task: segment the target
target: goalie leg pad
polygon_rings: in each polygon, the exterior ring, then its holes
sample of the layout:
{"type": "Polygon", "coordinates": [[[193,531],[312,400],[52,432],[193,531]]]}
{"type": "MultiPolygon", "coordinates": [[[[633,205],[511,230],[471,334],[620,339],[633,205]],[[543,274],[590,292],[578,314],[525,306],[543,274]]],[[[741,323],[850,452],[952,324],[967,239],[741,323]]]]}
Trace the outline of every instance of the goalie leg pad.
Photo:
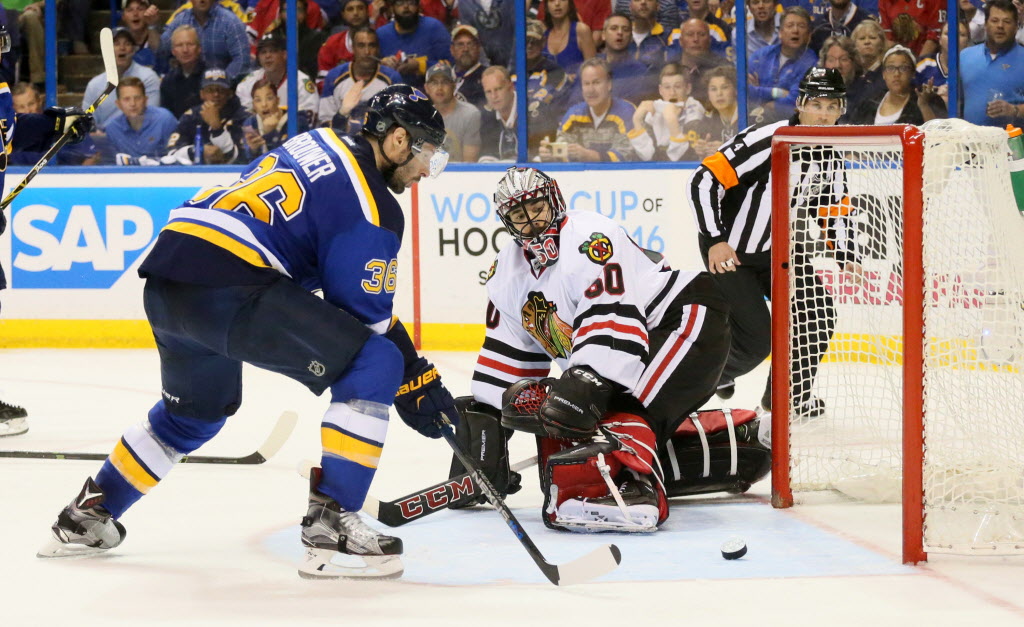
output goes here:
{"type": "MultiPolygon", "coordinates": [[[[512,431],[501,426],[501,415],[499,411],[485,404],[477,402],[470,396],[456,398],[455,404],[461,418],[454,432],[461,448],[473,458],[477,466],[491,482],[502,497],[518,492],[521,488],[521,475],[510,470],[507,443],[512,431]]],[[[463,496],[451,502],[450,507],[457,508],[486,503],[486,499],[478,487],[474,485],[474,493],[463,496]]],[[[450,469],[450,479],[468,472],[454,455],[450,469]]]]}
{"type": "Polygon", "coordinates": [[[643,419],[631,414],[615,413],[608,416],[600,422],[601,431],[609,438],[607,442],[596,441],[577,445],[559,451],[556,447],[564,441],[541,439],[542,486],[545,496],[543,516],[546,525],[552,528],[572,531],[593,532],[601,531],[652,532],[668,517],[667,498],[659,476],[654,433],[643,419]]]}
{"type": "Polygon", "coordinates": [[[767,428],[769,424],[761,424],[762,419],[770,422],[770,414],[760,418],[751,410],[725,410],[696,411],[685,419],[666,443],[660,455],[661,463],[666,472],[666,490],[669,497],[685,496],[715,492],[744,493],[752,485],[767,475],[771,466],[770,443],[767,428]]]}

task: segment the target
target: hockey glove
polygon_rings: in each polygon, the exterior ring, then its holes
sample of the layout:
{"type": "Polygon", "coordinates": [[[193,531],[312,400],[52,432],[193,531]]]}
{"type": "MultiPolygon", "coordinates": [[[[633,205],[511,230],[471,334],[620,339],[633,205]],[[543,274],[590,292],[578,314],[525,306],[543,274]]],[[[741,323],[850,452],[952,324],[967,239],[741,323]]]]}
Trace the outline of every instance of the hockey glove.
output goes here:
{"type": "Polygon", "coordinates": [[[596,433],[598,422],[604,417],[613,392],[611,384],[588,368],[578,366],[569,369],[558,379],[551,382],[547,397],[540,406],[539,415],[544,428],[551,437],[573,439],[583,439],[591,437],[596,433]]]}
{"type": "Polygon", "coordinates": [[[54,119],[54,134],[58,137],[66,133],[70,134],[68,144],[77,144],[84,140],[94,126],[93,114],[88,114],[79,107],[61,107],[53,106],[45,109],[44,114],[54,119]]]}
{"type": "Polygon", "coordinates": [[[437,368],[421,356],[406,368],[406,379],[396,395],[394,403],[395,409],[404,422],[424,436],[437,439],[441,437],[439,418],[442,413],[454,425],[458,425],[459,415],[455,407],[454,399],[442,383],[437,368]]]}

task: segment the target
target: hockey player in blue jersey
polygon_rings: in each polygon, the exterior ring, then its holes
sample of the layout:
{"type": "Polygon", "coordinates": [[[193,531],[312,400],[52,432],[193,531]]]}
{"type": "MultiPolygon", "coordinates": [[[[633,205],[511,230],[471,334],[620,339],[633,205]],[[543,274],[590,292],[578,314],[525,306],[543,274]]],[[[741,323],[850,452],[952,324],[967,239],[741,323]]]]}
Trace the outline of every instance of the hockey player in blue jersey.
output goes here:
{"type": "Polygon", "coordinates": [[[308,512],[302,521],[302,541],[307,553],[298,573],[308,578],[395,577],[402,573],[402,540],[380,534],[361,521],[358,514],[379,461],[392,403],[403,420],[427,437],[440,437],[439,413],[458,421],[452,399],[431,363],[418,355],[404,327],[392,314],[404,217],[394,195],[424,176],[438,176],[447,163],[444,122],[426,95],[407,85],[392,85],[372,97],[361,135],[340,137],[327,128],[298,135],[256,161],[231,185],[204,190],[173,212],[139,271],[147,279],[143,299],[161,358],[162,395],[145,420],[125,433],[94,479],[88,479],[78,497],[58,515],[51,543],[40,551],[41,558],[98,553],[120,545],[126,533],[118,518],[167,474],[177,461],[212,438],[241,404],[241,367],[243,361],[296,379],[316,394],[330,389],[331,402],[321,423],[322,467],[312,469],[308,512]],[[363,565],[348,568],[330,562],[338,553],[361,556],[363,565]],[[323,299],[310,293],[322,289],[323,299]]]}
{"type": "MultiPolygon", "coordinates": [[[[72,132],[68,144],[78,143],[86,138],[92,126],[92,117],[76,107],[65,108],[59,107],[51,107],[41,114],[30,114],[32,118],[39,118],[40,127],[49,132],[45,139],[46,146],[62,135],[69,128],[72,132]]],[[[9,156],[12,150],[16,118],[11,90],[6,82],[0,81],[0,191],[7,192],[4,185],[9,156]]],[[[27,412],[24,408],[0,401],[0,437],[17,435],[28,431],[27,412]]],[[[12,39],[4,24],[0,24],[0,55],[10,52],[12,39]]],[[[7,221],[3,210],[0,210],[0,235],[5,231],[7,221]]],[[[0,291],[7,287],[4,270],[0,265],[0,291]]]]}

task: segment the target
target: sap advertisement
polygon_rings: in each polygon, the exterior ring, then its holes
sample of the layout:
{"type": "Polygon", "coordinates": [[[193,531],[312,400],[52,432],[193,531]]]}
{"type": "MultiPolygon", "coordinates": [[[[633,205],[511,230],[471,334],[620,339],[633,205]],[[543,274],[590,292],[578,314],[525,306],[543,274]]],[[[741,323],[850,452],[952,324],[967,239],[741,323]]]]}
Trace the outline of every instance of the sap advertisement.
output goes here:
{"type": "MultiPolygon", "coordinates": [[[[45,320],[144,321],[138,268],[173,209],[204,187],[228,184],[237,179],[237,170],[122,173],[92,168],[87,172],[41,173],[8,209],[9,228],[0,238],[0,263],[7,272],[9,289],[0,294],[4,302],[0,325],[45,320]]],[[[481,325],[486,301],[485,278],[498,250],[512,242],[494,213],[491,194],[505,167],[489,171],[448,171],[436,180],[425,180],[398,198],[408,217],[399,273],[396,313],[405,321],[437,325],[481,325]]],[[[595,211],[612,219],[644,247],[666,253],[674,267],[699,267],[694,224],[684,196],[691,169],[554,172],[569,209],[595,211]]],[[[9,172],[6,193],[20,182],[21,175],[9,172]]]]}

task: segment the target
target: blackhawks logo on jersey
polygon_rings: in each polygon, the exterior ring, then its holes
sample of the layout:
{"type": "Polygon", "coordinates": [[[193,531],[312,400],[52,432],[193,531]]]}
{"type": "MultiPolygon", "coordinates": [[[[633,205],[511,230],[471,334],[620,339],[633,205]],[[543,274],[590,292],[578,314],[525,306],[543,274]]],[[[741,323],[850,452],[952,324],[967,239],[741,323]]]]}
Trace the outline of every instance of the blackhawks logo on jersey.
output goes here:
{"type": "Polygon", "coordinates": [[[587,256],[589,260],[599,265],[604,265],[613,256],[613,248],[610,239],[602,233],[595,232],[590,235],[590,239],[579,246],[579,251],[587,256]]]}
{"type": "Polygon", "coordinates": [[[526,303],[522,309],[522,321],[524,329],[540,343],[546,352],[554,358],[565,358],[569,356],[571,349],[572,328],[557,316],[557,304],[546,299],[542,292],[530,292],[526,303]]]}

